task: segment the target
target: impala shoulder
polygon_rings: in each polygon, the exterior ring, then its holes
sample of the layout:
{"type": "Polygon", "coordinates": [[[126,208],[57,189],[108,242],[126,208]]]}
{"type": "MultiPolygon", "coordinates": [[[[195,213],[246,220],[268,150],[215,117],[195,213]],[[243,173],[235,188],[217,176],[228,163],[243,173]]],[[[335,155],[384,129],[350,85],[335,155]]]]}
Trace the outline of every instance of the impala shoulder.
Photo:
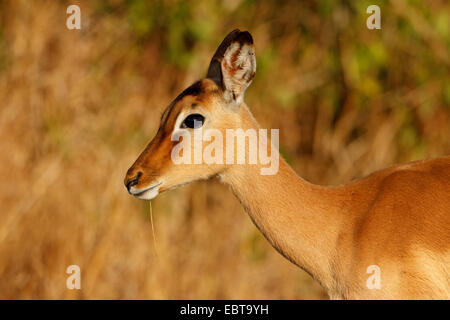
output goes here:
{"type": "Polygon", "coordinates": [[[450,157],[446,157],[444,158],[439,158],[431,160],[409,163],[392,168],[382,179],[382,186],[389,188],[395,188],[402,186],[412,189],[427,192],[433,192],[432,186],[439,186],[443,184],[447,184],[450,179],[450,157]]]}

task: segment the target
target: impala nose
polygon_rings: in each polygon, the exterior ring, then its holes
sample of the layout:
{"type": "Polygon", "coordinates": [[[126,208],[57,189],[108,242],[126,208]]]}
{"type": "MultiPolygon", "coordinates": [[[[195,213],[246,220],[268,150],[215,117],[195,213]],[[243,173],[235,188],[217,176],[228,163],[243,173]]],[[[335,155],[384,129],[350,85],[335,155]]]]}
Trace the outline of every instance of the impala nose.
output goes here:
{"type": "Polygon", "coordinates": [[[142,175],[142,172],[138,172],[136,176],[129,178],[126,179],[125,184],[128,191],[130,194],[130,188],[133,186],[138,184],[139,180],[142,175]]]}

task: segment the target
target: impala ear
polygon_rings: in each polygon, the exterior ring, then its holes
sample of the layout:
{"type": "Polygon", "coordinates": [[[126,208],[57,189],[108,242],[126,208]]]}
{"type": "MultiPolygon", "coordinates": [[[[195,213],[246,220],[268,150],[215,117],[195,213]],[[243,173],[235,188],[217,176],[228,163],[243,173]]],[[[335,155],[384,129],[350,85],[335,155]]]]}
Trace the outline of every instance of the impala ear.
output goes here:
{"type": "Polygon", "coordinates": [[[207,74],[207,78],[214,80],[223,90],[226,101],[230,102],[234,102],[239,106],[242,102],[245,91],[250,84],[255,75],[256,69],[256,62],[252,36],[249,32],[236,29],[227,35],[218,48],[211,61],[207,74]]]}

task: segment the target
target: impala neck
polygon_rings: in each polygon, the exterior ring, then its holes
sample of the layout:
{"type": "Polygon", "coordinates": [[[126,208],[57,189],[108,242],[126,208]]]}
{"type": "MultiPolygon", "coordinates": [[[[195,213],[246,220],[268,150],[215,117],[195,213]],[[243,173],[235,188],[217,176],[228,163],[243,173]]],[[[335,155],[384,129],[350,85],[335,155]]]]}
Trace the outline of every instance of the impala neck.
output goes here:
{"type": "MultiPolygon", "coordinates": [[[[337,240],[341,229],[343,220],[339,209],[340,205],[338,198],[333,194],[332,189],[318,186],[309,183],[296,175],[287,163],[280,156],[279,171],[274,175],[260,175],[260,165],[235,165],[220,175],[222,181],[229,185],[255,224],[273,246],[284,256],[310,274],[327,289],[331,289],[335,283],[335,273],[338,267],[335,260],[337,240]]],[[[253,119],[253,125],[257,126],[257,122],[253,119]]],[[[247,120],[247,124],[252,122],[247,120]]]]}

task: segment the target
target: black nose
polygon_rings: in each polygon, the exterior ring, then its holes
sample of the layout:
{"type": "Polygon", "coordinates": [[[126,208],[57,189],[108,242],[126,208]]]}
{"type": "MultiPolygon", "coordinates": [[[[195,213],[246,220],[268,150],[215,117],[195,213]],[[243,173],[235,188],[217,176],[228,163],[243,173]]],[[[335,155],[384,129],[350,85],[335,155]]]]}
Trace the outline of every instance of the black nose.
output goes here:
{"type": "Polygon", "coordinates": [[[131,179],[126,183],[126,187],[129,192],[131,190],[129,189],[133,186],[138,184],[139,180],[142,175],[142,172],[138,172],[136,176],[137,177],[135,177],[131,179]]]}

